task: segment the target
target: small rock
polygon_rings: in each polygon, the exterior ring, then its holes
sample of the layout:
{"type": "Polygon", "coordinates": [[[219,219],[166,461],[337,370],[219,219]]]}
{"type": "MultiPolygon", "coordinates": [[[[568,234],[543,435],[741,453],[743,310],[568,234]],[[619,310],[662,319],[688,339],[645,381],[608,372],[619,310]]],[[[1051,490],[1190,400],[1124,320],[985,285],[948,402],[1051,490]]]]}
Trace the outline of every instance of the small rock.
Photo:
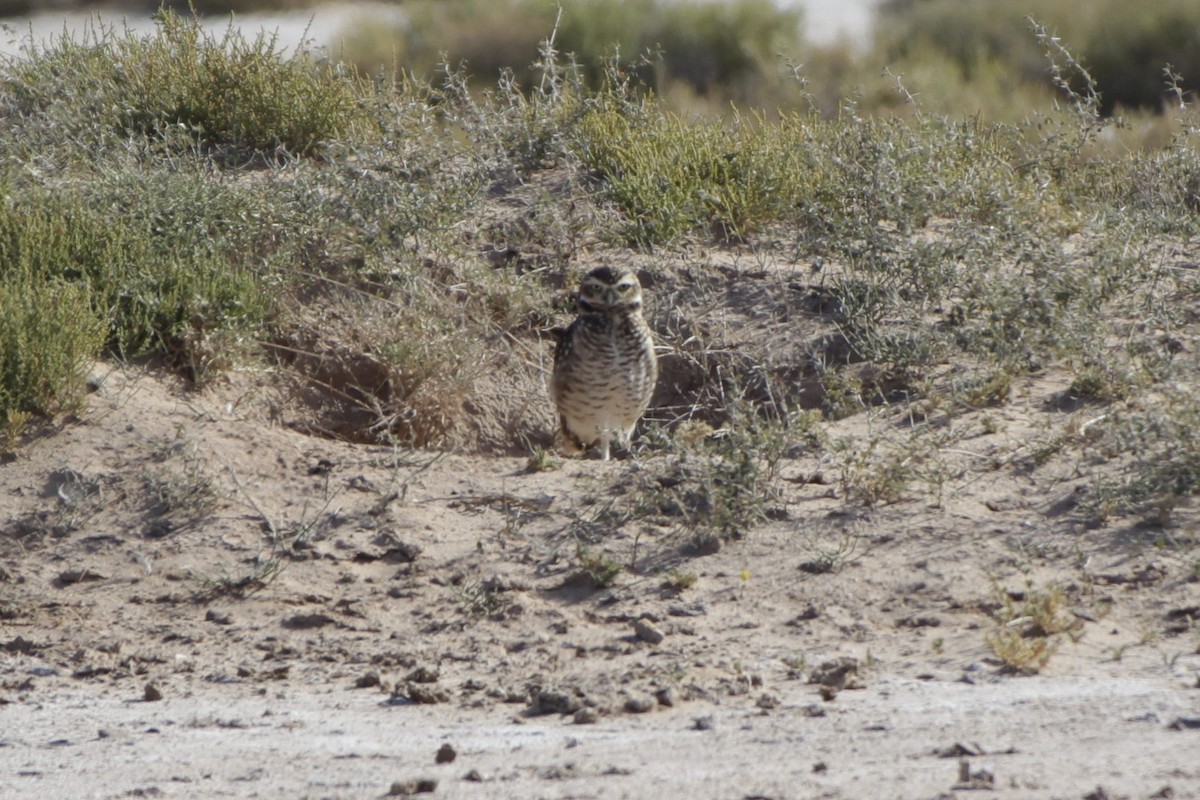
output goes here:
{"type": "Polygon", "coordinates": [[[936,750],[935,753],[939,758],[957,758],[962,759],[963,756],[977,756],[985,754],[981,749],[957,742],[952,745],[936,750]]]}
{"type": "Polygon", "coordinates": [[[379,673],[375,671],[368,671],[355,680],[355,688],[368,688],[380,686],[382,682],[379,673]]]}
{"type": "Polygon", "coordinates": [[[155,702],[163,699],[162,691],[153,683],[147,683],[144,688],[144,700],[147,702],[155,702]]]}
{"type": "Polygon", "coordinates": [[[79,583],[97,581],[108,580],[107,576],[94,570],[84,569],[63,570],[54,580],[52,584],[59,588],[79,583]]]}
{"type": "Polygon", "coordinates": [[[657,645],[663,641],[665,636],[664,632],[650,622],[644,619],[639,619],[634,622],[634,630],[637,637],[641,640],[653,645],[657,645]]]}
{"type": "Polygon", "coordinates": [[[801,612],[787,623],[791,627],[801,627],[800,623],[813,620],[820,616],[821,610],[815,604],[810,602],[801,612]]]}
{"type": "Polygon", "coordinates": [[[599,714],[595,708],[589,706],[585,706],[578,709],[574,715],[574,724],[593,724],[597,722],[599,718],[599,714]]]}
{"type": "Polygon", "coordinates": [[[1181,717],[1177,718],[1166,727],[1170,730],[1176,731],[1200,729],[1200,717],[1181,717]]]}
{"type": "Polygon", "coordinates": [[[407,564],[416,561],[422,551],[420,546],[401,540],[393,531],[385,530],[375,536],[369,546],[359,549],[354,558],[355,562],[363,563],[379,561],[390,564],[407,564]]]}
{"type": "Polygon", "coordinates": [[[572,714],[579,710],[583,705],[581,693],[576,691],[550,689],[550,688],[538,690],[530,704],[530,714],[572,714]]]}
{"type": "Polygon", "coordinates": [[[637,693],[629,696],[624,705],[624,709],[628,712],[633,713],[645,713],[651,711],[656,705],[656,699],[649,695],[641,693],[637,693]]]}
{"type": "Polygon", "coordinates": [[[437,685],[408,683],[402,693],[411,700],[420,704],[439,704],[448,702],[450,698],[448,691],[437,685]]]}
{"type": "Polygon", "coordinates": [[[656,694],[656,698],[659,704],[666,707],[674,707],[678,705],[681,699],[679,691],[675,687],[671,686],[660,689],[656,694]]]}
{"type": "Polygon", "coordinates": [[[397,781],[393,782],[388,792],[388,796],[405,796],[423,793],[431,793],[437,790],[437,781],[432,779],[412,779],[405,781],[397,781]]]}
{"type": "Polygon", "coordinates": [[[440,764],[451,763],[457,758],[457,752],[453,746],[448,743],[444,743],[438,750],[435,756],[435,763],[440,764]]]}
{"type": "Polygon", "coordinates": [[[676,604],[668,607],[667,612],[670,616],[683,617],[694,617],[707,615],[708,611],[708,605],[702,601],[689,604],[676,604]]]}
{"type": "Polygon", "coordinates": [[[952,787],[956,790],[990,790],[994,789],[995,779],[993,773],[986,769],[981,769],[972,771],[968,760],[963,758],[959,760],[959,781],[952,787]]]}
{"type": "Polygon", "coordinates": [[[482,776],[477,769],[471,769],[464,775],[463,780],[479,783],[484,781],[482,776]]]}
{"type": "Polygon", "coordinates": [[[763,693],[756,702],[756,706],[760,709],[765,710],[771,710],[777,708],[781,705],[780,699],[775,695],[768,693],[763,693]]]}
{"type": "Polygon", "coordinates": [[[825,687],[831,687],[835,690],[861,688],[862,684],[859,675],[859,660],[849,657],[842,657],[824,662],[811,672],[809,678],[809,683],[816,684],[821,684],[825,687]]]}
{"type": "Polygon", "coordinates": [[[335,623],[335,619],[330,616],[322,613],[312,613],[308,614],[297,614],[284,618],[281,623],[284,628],[296,630],[301,630],[318,628],[335,623]]]}
{"type": "Polygon", "coordinates": [[[822,761],[814,763],[812,770],[815,773],[823,773],[827,772],[828,768],[826,763],[822,761]]]}
{"type": "Polygon", "coordinates": [[[707,716],[698,717],[693,720],[693,726],[695,730],[703,731],[712,730],[715,725],[715,721],[713,715],[705,715],[707,716]]]}
{"type": "Polygon", "coordinates": [[[232,616],[230,612],[222,610],[212,609],[207,609],[205,616],[205,620],[219,625],[228,625],[232,623],[232,616]]]}
{"type": "Polygon", "coordinates": [[[407,682],[428,684],[437,682],[440,677],[440,672],[436,667],[420,666],[408,673],[405,679],[407,682]]]}
{"type": "Polygon", "coordinates": [[[819,704],[815,703],[811,703],[801,708],[801,713],[805,716],[811,718],[817,718],[827,716],[827,710],[819,704]]]}

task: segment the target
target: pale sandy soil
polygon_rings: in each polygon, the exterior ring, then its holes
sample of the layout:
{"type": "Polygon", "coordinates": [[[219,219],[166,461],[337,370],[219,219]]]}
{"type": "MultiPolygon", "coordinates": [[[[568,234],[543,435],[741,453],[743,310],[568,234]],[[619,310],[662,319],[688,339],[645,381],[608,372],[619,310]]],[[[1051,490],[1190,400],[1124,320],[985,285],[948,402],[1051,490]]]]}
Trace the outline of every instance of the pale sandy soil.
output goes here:
{"type": "MultiPolygon", "coordinates": [[[[628,565],[610,589],[580,581],[571,521],[586,517],[608,486],[664,457],[651,452],[618,462],[572,461],[555,470],[528,474],[523,457],[397,451],[316,439],[288,428],[270,392],[242,375],[197,394],[156,373],[98,365],[88,411],[32,438],[0,473],[0,797],[380,797],[434,779],[436,797],[936,798],[965,797],[1200,797],[1199,586],[1189,565],[1195,549],[1152,547],[1132,528],[1087,530],[1054,514],[1080,478],[967,471],[938,507],[919,497],[875,510],[854,511],[823,484],[791,481],[785,516],[710,554],[679,557],[677,534],[645,521],[598,531],[591,545],[628,565]],[[1009,675],[986,645],[1003,592],[1032,585],[1061,587],[1064,611],[1077,621],[1039,676],[1009,675]],[[215,504],[189,518],[185,501],[162,504],[167,485],[211,488],[215,504]],[[854,667],[821,696],[820,665],[843,657],[854,667]],[[688,589],[665,589],[659,567],[668,563],[696,577],[688,589]],[[634,621],[648,621],[664,636],[655,644],[634,633],[634,621]],[[813,575],[813,559],[837,551],[835,571],[813,575]],[[435,764],[435,752],[448,742],[458,754],[452,764],[435,764]]],[[[1041,412],[1046,376],[1018,388],[1004,413],[1012,432],[1041,412]]],[[[823,468],[800,454],[784,476],[823,468]]],[[[839,436],[865,423],[854,417],[828,425],[839,436]]],[[[973,443],[977,455],[1002,444],[997,434],[973,443]]]]}

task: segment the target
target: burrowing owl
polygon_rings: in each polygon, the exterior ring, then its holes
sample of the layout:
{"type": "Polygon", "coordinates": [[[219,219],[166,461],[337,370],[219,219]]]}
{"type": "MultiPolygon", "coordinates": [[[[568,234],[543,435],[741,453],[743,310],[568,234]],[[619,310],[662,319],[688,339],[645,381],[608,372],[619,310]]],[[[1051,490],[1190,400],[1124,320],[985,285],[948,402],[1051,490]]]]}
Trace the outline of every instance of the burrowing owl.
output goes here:
{"type": "Polygon", "coordinates": [[[560,416],[562,445],[567,451],[577,453],[589,446],[598,446],[603,460],[608,460],[612,440],[627,444],[637,421],[648,405],[657,380],[657,366],[651,333],[642,315],[642,291],[636,275],[628,270],[603,266],[591,270],[583,279],[577,297],[577,317],[561,337],[556,348],[551,390],[560,416]]]}

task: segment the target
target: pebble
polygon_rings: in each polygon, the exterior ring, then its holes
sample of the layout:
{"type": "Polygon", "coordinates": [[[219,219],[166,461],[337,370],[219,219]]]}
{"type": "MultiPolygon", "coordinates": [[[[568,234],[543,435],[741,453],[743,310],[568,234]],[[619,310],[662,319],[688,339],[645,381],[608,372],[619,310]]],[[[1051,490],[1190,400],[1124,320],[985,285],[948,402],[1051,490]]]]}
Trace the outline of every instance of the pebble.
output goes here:
{"type": "Polygon", "coordinates": [[[665,637],[663,631],[650,622],[644,619],[639,619],[634,622],[634,630],[637,637],[641,640],[654,645],[661,643],[665,637]]]}
{"type": "Polygon", "coordinates": [[[624,705],[625,710],[631,713],[645,713],[651,711],[656,705],[656,699],[647,694],[637,693],[629,696],[624,705]]]}
{"type": "Polygon", "coordinates": [[[388,796],[405,796],[423,793],[431,793],[437,790],[437,781],[432,779],[411,779],[406,781],[397,781],[393,782],[388,792],[388,796]]]}

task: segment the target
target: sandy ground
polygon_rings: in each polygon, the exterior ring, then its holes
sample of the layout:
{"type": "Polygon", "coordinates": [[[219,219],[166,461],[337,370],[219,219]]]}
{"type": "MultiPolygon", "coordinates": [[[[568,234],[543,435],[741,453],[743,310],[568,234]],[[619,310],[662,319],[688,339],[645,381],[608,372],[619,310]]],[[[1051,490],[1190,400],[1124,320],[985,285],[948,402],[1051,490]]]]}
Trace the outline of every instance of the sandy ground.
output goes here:
{"type": "Polygon", "coordinates": [[[1200,787],[1196,733],[1173,731],[1169,724],[1197,710],[1174,681],[1127,675],[1129,669],[1109,669],[1087,678],[1061,677],[969,684],[961,681],[881,679],[866,689],[847,693],[814,714],[812,693],[799,684],[779,692],[780,706],[764,712],[751,702],[729,702],[580,725],[495,711],[453,710],[384,702],[369,694],[340,688],[272,689],[264,695],[247,686],[204,687],[153,704],[113,689],[88,692],[65,687],[4,711],[3,771],[11,778],[4,797],[380,797],[397,785],[434,781],[434,796],[456,798],[557,797],[768,797],[772,798],[849,797],[934,798],[973,791],[960,778],[961,767],[994,797],[1083,797],[1101,787],[1108,797],[1195,797],[1200,787]],[[452,762],[437,764],[437,751],[448,743],[456,754],[452,762]]]}
{"type": "MultiPolygon", "coordinates": [[[[35,433],[0,471],[0,797],[377,797],[431,788],[441,797],[936,798],[985,791],[993,797],[1200,797],[1200,593],[1189,547],[1154,547],[1133,528],[1086,529],[1052,515],[1081,478],[966,472],[939,507],[919,498],[856,513],[820,482],[791,480],[786,514],[707,555],[680,556],[678,534],[644,519],[606,528],[596,506],[623,500],[610,490],[658,463],[653,453],[614,462],[570,461],[555,470],[529,473],[522,457],[396,451],[316,439],[289,428],[269,390],[250,375],[195,393],[156,372],[99,364],[87,412],[35,433]],[[1004,670],[987,643],[1007,596],[1058,586],[1069,629],[1039,675],[1004,670]],[[599,589],[579,575],[579,537],[627,566],[610,587],[599,589]],[[457,754],[452,764],[434,761],[444,743],[457,754]],[[663,576],[684,573],[695,582],[671,587],[663,576]],[[812,569],[823,556],[835,569],[812,569]]],[[[1013,426],[1040,407],[1045,385],[1031,381],[1004,410],[1013,426]]],[[[822,465],[801,454],[783,475],[810,474],[822,465]]],[[[829,424],[836,435],[864,422],[853,418],[829,424]]]]}

